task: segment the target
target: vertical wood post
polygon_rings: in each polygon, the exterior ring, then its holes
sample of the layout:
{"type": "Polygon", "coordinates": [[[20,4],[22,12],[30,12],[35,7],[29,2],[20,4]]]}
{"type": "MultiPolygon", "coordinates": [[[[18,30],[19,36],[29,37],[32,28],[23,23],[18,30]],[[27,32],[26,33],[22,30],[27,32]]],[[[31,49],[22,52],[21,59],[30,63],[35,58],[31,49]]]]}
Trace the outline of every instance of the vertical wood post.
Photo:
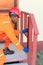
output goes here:
{"type": "Polygon", "coordinates": [[[37,35],[34,34],[34,35],[33,39],[34,37],[33,42],[33,49],[32,60],[32,65],[36,65],[36,61],[37,55],[37,35]]]}
{"type": "Polygon", "coordinates": [[[28,35],[29,33],[28,38],[29,42],[28,40],[28,47],[29,45],[28,49],[29,47],[28,58],[28,65],[31,65],[32,63],[32,55],[33,49],[32,38],[32,24],[29,16],[28,21],[28,27],[29,31],[28,35]]]}

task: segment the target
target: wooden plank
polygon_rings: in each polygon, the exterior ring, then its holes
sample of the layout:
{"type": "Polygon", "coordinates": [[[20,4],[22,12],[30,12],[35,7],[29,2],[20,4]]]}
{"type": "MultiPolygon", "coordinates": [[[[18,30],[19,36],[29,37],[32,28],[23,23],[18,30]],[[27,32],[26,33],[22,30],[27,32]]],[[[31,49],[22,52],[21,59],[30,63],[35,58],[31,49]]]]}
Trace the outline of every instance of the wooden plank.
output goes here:
{"type": "Polygon", "coordinates": [[[36,65],[36,61],[37,55],[37,35],[34,34],[33,45],[33,49],[32,60],[32,65],[36,65]]]}
{"type": "Polygon", "coordinates": [[[38,28],[36,24],[36,22],[33,14],[30,14],[31,21],[35,34],[38,35],[39,33],[38,28]]]}
{"type": "Polygon", "coordinates": [[[28,63],[13,63],[11,64],[4,64],[7,65],[28,65],[28,63]]]}
{"type": "Polygon", "coordinates": [[[14,0],[8,0],[10,1],[4,0],[0,0],[0,9],[8,9],[14,7],[14,0]]]}
{"type": "Polygon", "coordinates": [[[17,0],[10,0],[8,1],[4,0],[0,0],[0,12],[8,12],[9,9],[15,6],[15,7],[19,7],[18,3],[20,2],[17,0]],[[3,3],[4,3],[4,4],[3,5],[3,3]]]}
{"type": "Polygon", "coordinates": [[[18,0],[14,0],[14,6],[17,7],[18,7],[18,2],[19,4],[18,0]]]}
{"type": "Polygon", "coordinates": [[[21,52],[15,52],[15,53],[10,55],[6,55],[6,59],[5,63],[16,62],[21,62],[22,60],[22,62],[27,60],[27,55],[26,54],[22,52],[22,55],[21,52]]]}
{"type": "MultiPolygon", "coordinates": [[[[23,27],[23,13],[21,11],[21,15],[20,24],[21,27],[20,27],[22,31],[23,27]]],[[[23,42],[23,34],[21,34],[21,45],[23,42]]]]}
{"type": "Polygon", "coordinates": [[[28,23],[27,18],[27,14],[24,13],[24,29],[27,28],[28,28],[28,24],[27,21],[28,23]]]}
{"type": "Polygon", "coordinates": [[[32,61],[32,54],[33,50],[31,49],[33,49],[32,38],[32,24],[29,16],[28,21],[28,31],[29,29],[28,38],[28,46],[29,50],[28,55],[28,65],[31,65],[32,61]]]}
{"type": "MultiPolygon", "coordinates": [[[[13,44],[14,43],[10,43],[9,48],[9,49],[14,51],[14,54],[10,54],[6,55],[6,59],[5,63],[9,62],[13,62],[24,61],[24,63],[27,59],[27,54],[23,51],[17,50],[13,44]]],[[[0,43],[0,48],[4,49],[2,48],[4,48],[4,43],[2,43],[1,45],[0,43]]]]}

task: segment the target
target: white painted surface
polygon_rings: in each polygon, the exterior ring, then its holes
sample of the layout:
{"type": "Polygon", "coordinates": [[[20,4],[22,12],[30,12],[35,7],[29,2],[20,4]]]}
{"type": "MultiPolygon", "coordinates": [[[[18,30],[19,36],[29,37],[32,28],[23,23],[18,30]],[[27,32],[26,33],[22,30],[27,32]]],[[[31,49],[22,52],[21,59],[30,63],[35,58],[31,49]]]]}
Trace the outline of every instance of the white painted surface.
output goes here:
{"type": "MultiPolygon", "coordinates": [[[[19,0],[19,6],[20,10],[27,11],[25,12],[33,13],[35,17],[36,21],[39,31],[38,41],[39,40],[43,40],[43,0],[19,0]]],[[[25,42],[25,39],[24,40],[25,42]]]]}

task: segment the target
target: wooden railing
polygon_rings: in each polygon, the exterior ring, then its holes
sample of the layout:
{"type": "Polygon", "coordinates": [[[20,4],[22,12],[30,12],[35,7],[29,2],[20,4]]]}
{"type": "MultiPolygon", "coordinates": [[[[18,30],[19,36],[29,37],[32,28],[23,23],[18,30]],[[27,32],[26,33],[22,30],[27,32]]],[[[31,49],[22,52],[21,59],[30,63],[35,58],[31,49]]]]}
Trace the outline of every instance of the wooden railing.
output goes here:
{"type": "MultiPolygon", "coordinates": [[[[36,65],[36,58],[37,46],[37,40],[39,32],[38,31],[38,27],[37,27],[35,19],[33,14],[28,13],[21,11],[21,21],[20,19],[21,24],[20,22],[21,30],[27,28],[28,28],[28,32],[27,35],[28,33],[27,40],[27,45],[29,49],[28,56],[28,64],[31,65],[36,65]]],[[[23,34],[21,34],[21,42],[23,45],[23,34]]],[[[25,45],[25,44],[24,43],[24,45],[25,45]]]]}

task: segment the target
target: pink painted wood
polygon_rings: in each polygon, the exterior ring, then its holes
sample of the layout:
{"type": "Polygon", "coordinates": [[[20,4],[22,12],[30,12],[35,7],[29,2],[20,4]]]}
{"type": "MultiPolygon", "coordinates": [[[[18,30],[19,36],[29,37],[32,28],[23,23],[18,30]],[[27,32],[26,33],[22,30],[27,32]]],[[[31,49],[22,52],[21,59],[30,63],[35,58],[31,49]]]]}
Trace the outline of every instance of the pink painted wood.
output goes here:
{"type": "MultiPolygon", "coordinates": [[[[21,21],[20,19],[21,24],[20,22],[21,30],[27,28],[28,28],[28,24],[27,17],[27,13],[26,13],[22,11],[21,12],[21,21]]],[[[24,44],[23,39],[23,34],[21,34],[21,43],[24,47],[24,45],[23,42],[24,44]]],[[[27,36],[27,32],[25,35],[27,36]]],[[[26,45],[26,47],[27,47],[27,46],[26,45]]]]}
{"type": "MultiPolygon", "coordinates": [[[[33,14],[27,13],[27,12],[23,12],[23,11],[21,12],[21,31],[23,29],[23,25],[24,25],[24,28],[28,28],[27,46],[29,48],[29,52],[28,52],[28,65],[36,65],[36,52],[37,52],[37,36],[38,36],[39,32],[38,32],[38,27],[37,28],[36,22],[33,14]],[[23,14],[24,14],[24,17],[23,14]],[[34,33],[33,33],[34,30],[34,33]],[[27,17],[28,16],[28,17],[27,17]],[[28,20],[27,19],[28,19],[28,20]],[[26,22],[27,21],[27,22],[26,22]],[[32,37],[33,36],[33,37],[32,37]]],[[[21,35],[21,41],[23,43],[23,35],[21,35]]]]}
{"type": "Polygon", "coordinates": [[[24,13],[24,29],[27,28],[28,28],[28,23],[27,18],[27,14],[24,13]]]}
{"type": "Polygon", "coordinates": [[[34,34],[33,45],[33,49],[32,53],[33,51],[32,56],[32,65],[36,65],[36,61],[37,55],[36,57],[37,53],[37,35],[34,34]]]}
{"type": "Polygon", "coordinates": [[[33,14],[28,15],[30,16],[32,25],[35,33],[37,36],[39,34],[37,25],[33,14]]]}
{"type": "Polygon", "coordinates": [[[28,19],[28,31],[29,29],[28,38],[28,43],[27,44],[29,49],[28,56],[28,64],[31,65],[32,59],[32,53],[33,49],[32,38],[32,24],[29,16],[28,19]]]}
{"type": "MultiPolygon", "coordinates": [[[[21,31],[23,28],[23,13],[21,11],[21,17],[20,21],[21,31]]],[[[23,41],[23,35],[21,33],[21,41],[20,41],[22,45],[23,41]]]]}

